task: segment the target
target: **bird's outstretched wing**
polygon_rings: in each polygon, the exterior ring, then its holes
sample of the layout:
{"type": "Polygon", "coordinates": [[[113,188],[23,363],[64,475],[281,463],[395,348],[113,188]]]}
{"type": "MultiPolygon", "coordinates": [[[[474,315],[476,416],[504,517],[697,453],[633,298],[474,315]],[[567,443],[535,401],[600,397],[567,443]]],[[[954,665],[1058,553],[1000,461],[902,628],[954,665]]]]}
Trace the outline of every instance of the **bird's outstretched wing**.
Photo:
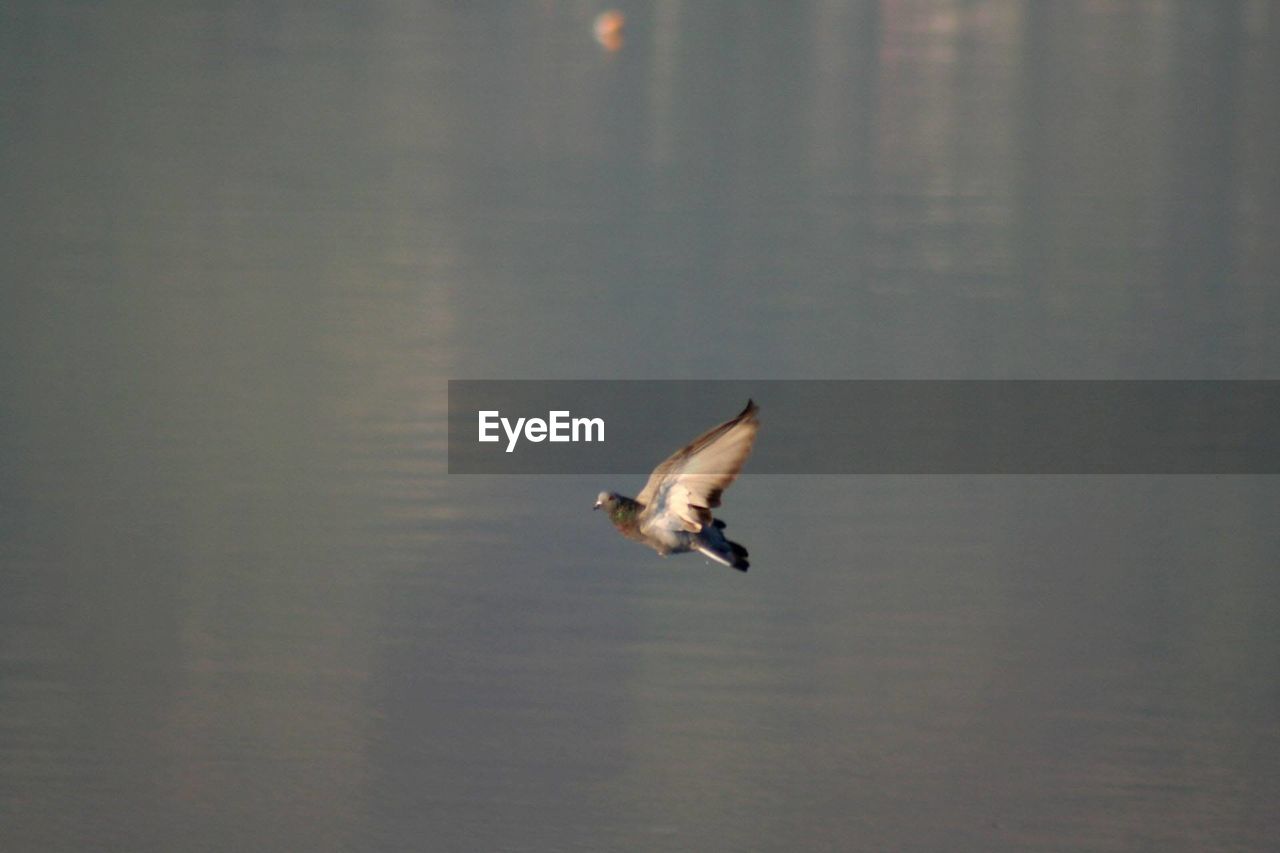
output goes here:
{"type": "Polygon", "coordinates": [[[711,509],[719,506],[722,493],[735,480],[752,448],[758,429],[758,406],[749,400],[743,411],[734,418],[709,430],[661,463],[652,473],[636,500],[644,506],[638,522],[642,531],[679,530],[695,533],[712,522],[711,509]]]}

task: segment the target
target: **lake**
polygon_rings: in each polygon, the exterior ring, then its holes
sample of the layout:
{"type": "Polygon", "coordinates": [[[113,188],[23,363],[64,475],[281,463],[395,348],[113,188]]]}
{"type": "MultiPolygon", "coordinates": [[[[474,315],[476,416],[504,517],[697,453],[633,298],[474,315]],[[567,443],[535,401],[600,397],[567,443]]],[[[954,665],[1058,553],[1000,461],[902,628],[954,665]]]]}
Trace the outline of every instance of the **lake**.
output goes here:
{"type": "Polygon", "coordinates": [[[0,209],[9,247],[0,258],[0,847],[6,851],[339,850],[1266,850],[1280,837],[1280,480],[1265,476],[807,476],[745,472],[722,511],[753,560],[745,576],[689,555],[664,560],[616,535],[590,506],[600,489],[639,490],[637,477],[448,475],[445,384],[452,379],[1280,379],[1280,6],[1261,0],[1036,3],[1011,0],[623,3],[620,43],[592,39],[598,6],[586,3],[132,4],[18,1],[0,11],[0,209]]]}

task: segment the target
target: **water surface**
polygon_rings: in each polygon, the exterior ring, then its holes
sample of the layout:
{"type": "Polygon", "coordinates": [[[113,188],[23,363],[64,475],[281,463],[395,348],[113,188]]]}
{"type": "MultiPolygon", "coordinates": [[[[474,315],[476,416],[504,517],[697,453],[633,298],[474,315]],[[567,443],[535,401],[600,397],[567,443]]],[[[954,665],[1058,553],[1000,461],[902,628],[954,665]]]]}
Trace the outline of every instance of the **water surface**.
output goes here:
{"type": "Polygon", "coordinates": [[[744,477],[729,494],[724,516],[753,553],[745,577],[688,557],[665,561],[618,538],[588,509],[597,490],[641,485],[586,477],[452,478],[444,473],[447,378],[1280,378],[1278,27],[1271,3],[925,2],[628,4],[624,46],[610,54],[591,41],[591,5],[387,3],[352,8],[10,3],[0,15],[0,211],[8,241],[0,272],[0,847],[6,850],[1122,850],[1266,849],[1280,833],[1280,533],[1280,485],[1264,477],[744,477]]]}

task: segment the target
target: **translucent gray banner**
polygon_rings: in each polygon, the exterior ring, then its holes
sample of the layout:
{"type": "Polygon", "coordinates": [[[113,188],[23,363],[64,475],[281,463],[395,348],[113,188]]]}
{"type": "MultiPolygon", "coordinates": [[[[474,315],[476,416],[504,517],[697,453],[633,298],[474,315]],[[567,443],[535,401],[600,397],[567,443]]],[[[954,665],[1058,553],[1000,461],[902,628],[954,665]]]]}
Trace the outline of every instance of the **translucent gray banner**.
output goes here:
{"type": "Polygon", "coordinates": [[[643,474],[703,431],[738,414],[750,397],[760,406],[760,433],[745,473],[788,474],[1280,474],[1280,381],[827,381],[823,380],[719,381],[492,381],[450,380],[448,460],[450,474],[643,474]]]}

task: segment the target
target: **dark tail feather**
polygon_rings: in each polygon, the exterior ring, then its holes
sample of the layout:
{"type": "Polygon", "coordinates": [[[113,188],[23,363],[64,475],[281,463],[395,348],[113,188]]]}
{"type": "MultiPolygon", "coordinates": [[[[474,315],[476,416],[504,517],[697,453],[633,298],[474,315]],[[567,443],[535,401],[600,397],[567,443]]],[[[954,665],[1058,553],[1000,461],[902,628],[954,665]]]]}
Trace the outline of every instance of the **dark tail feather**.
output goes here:
{"type": "Polygon", "coordinates": [[[738,543],[726,540],[733,553],[734,559],[732,564],[733,568],[737,569],[744,572],[748,570],[749,566],[747,559],[748,553],[747,549],[738,543]]]}

